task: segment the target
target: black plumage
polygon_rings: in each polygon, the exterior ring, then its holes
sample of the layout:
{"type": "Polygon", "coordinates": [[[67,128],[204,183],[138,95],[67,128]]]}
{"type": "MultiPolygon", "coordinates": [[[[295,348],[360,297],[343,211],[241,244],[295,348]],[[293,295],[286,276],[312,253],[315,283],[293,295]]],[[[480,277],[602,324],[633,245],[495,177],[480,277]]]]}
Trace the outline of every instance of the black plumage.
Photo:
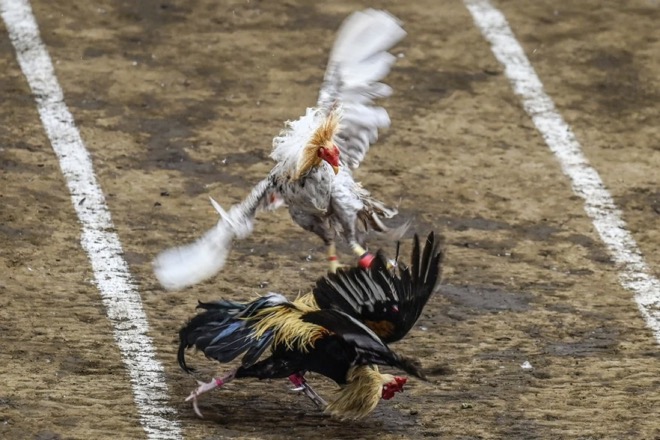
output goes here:
{"type": "MultiPolygon", "coordinates": [[[[360,418],[374,408],[382,390],[401,391],[402,378],[380,374],[372,367],[379,365],[395,367],[419,378],[424,378],[419,362],[393,352],[387,344],[401,339],[414,325],[438,282],[443,253],[440,249],[440,242],[432,232],[421,249],[419,238],[415,235],[410,268],[402,265],[391,269],[383,252],[379,251],[371,269],[353,268],[328,275],[318,280],[312,293],[290,302],[280,294],[270,294],[249,303],[222,301],[198,304],[204,311],[190,320],[180,331],[179,363],[184,370],[191,371],[185,361],[185,350],[193,346],[204,352],[207,357],[226,363],[242,355],[242,363],[231,375],[229,379],[248,377],[263,379],[300,376],[308,371],[319,373],[346,387],[341,406],[331,404],[333,414],[360,418]],[[369,399],[345,397],[351,393],[371,393],[369,399]],[[361,381],[364,386],[358,392],[350,385],[361,381]],[[270,346],[271,352],[267,358],[258,360],[270,346]]],[[[218,385],[205,384],[203,390],[193,394],[191,398],[218,385]]]]}
{"type": "Polygon", "coordinates": [[[344,312],[363,322],[386,343],[396,342],[404,337],[417,321],[423,309],[434,290],[441,275],[441,265],[444,254],[441,248],[441,242],[432,231],[426,239],[423,250],[420,245],[419,237],[415,234],[411,262],[411,266],[398,265],[398,269],[388,269],[389,262],[382,251],[378,252],[371,268],[366,270],[355,268],[340,270],[318,280],[313,292],[316,302],[321,309],[332,309],[344,312]]]}

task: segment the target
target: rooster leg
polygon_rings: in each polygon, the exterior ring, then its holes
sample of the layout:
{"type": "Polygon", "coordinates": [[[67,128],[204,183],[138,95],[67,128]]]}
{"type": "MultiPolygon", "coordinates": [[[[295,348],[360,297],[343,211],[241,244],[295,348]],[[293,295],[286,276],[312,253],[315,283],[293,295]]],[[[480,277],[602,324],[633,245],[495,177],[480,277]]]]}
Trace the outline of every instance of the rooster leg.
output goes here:
{"type": "Polygon", "coordinates": [[[302,373],[296,373],[289,376],[289,380],[297,387],[292,390],[297,391],[302,391],[318,408],[323,409],[327,406],[327,402],[317,394],[309,384],[308,384],[302,373]]]}
{"type": "Polygon", "coordinates": [[[193,408],[196,414],[201,418],[203,418],[202,414],[198,407],[197,398],[202,394],[219,387],[231,381],[235,378],[236,371],[235,370],[221,378],[213,378],[210,382],[206,383],[198,381],[199,387],[190,394],[191,395],[184,400],[187,401],[193,401],[193,408]]]}
{"type": "Polygon", "coordinates": [[[357,242],[353,242],[351,246],[355,254],[359,255],[359,261],[358,263],[360,267],[364,269],[368,269],[371,265],[375,257],[375,256],[367,251],[361,246],[357,242]]]}
{"type": "Polygon", "coordinates": [[[340,267],[336,253],[336,247],[334,241],[330,241],[328,244],[328,248],[327,252],[329,265],[329,273],[336,273],[337,269],[340,267]]]}

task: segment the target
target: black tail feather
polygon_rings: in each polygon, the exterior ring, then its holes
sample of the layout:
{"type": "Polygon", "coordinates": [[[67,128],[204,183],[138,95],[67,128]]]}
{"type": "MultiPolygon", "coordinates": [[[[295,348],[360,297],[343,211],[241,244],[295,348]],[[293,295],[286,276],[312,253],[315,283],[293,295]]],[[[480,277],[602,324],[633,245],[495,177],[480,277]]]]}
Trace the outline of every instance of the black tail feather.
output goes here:
{"type": "Polygon", "coordinates": [[[177,355],[177,359],[181,369],[187,373],[191,373],[195,371],[195,369],[187,366],[185,359],[185,353],[186,349],[192,345],[188,345],[186,335],[182,336],[182,332],[183,332],[185,328],[180,330],[180,341],[178,350],[177,355]]]}
{"type": "Polygon", "coordinates": [[[206,356],[223,363],[231,361],[242,354],[246,353],[242,361],[244,365],[250,365],[255,362],[268,347],[272,339],[272,333],[267,333],[259,339],[253,338],[251,322],[246,319],[262,308],[272,305],[270,297],[265,296],[249,303],[240,303],[224,300],[209,303],[199,302],[197,307],[205,310],[189,321],[179,332],[179,338],[180,342],[177,357],[180,367],[187,372],[191,372],[195,370],[186,364],[185,357],[186,349],[193,347],[204,352],[206,356]]]}

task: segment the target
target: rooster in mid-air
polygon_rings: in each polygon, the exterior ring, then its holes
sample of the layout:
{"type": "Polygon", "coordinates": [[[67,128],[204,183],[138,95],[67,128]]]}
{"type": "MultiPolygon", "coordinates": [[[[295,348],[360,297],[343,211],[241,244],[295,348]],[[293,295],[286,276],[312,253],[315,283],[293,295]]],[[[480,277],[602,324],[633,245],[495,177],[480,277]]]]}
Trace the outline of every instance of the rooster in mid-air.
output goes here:
{"type": "Polygon", "coordinates": [[[253,220],[258,209],[273,209],[285,203],[293,220],[303,228],[321,237],[326,245],[331,273],[339,267],[335,247],[335,238],[342,235],[358,256],[363,267],[368,267],[374,257],[363,248],[365,232],[369,230],[398,233],[405,229],[390,231],[381,220],[396,215],[397,211],[376,200],[358,183],[354,181],[351,170],[358,167],[372,143],[377,140],[378,130],[390,126],[390,120],[386,109],[374,105],[373,100],[391,95],[391,88],[379,81],[387,75],[396,57],[387,51],[406,35],[398,20],[387,12],[369,9],[351,15],[340,28],[330,57],[316,107],[307,109],[306,114],[296,121],[289,121],[283,131],[273,141],[272,157],[277,163],[268,176],[254,187],[247,198],[226,212],[216,202],[211,200],[221,218],[216,226],[193,244],[167,250],[159,255],[154,262],[156,276],[165,288],[174,289],[189,286],[216,274],[223,266],[234,238],[243,239],[252,232],[253,220]]]}
{"type": "Polygon", "coordinates": [[[198,304],[204,311],[193,318],[180,330],[179,364],[186,371],[191,371],[185,360],[185,350],[194,346],[209,358],[226,364],[243,354],[240,366],[225,376],[200,385],[186,400],[193,400],[195,412],[201,416],[197,406],[197,397],[234,379],[249,377],[264,379],[288,377],[319,406],[326,405],[305,380],[304,374],[309,371],[321,374],[333,380],[342,387],[338,397],[325,408],[326,412],[339,418],[356,419],[364,417],[374,409],[381,398],[388,399],[403,388],[406,378],[379,373],[378,365],[395,367],[419,378],[424,378],[418,361],[395,353],[387,345],[404,337],[416,322],[440,278],[443,254],[440,241],[431,231],[422,250],[417,234],[414,239],[410,268],[398,263],[393,269],[381,250],[377,253],[370,268],[339,269],[318,280],[313,291],[291,302],[280,294],[272,293],[248,303],[225,301],[198,304]],[[268,348],[271,356],[258,360],[268,348]]]}

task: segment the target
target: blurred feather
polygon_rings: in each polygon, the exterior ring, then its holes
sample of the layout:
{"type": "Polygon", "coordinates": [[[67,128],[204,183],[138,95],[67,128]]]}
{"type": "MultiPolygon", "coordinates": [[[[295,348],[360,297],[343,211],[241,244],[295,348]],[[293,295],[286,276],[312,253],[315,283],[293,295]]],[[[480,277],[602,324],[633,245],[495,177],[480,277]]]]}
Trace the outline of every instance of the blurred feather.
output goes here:
{"type": "MultiPolygon", "coordinates": [[[[212,204],[221,217],[217,225],[194,243],[167,250],[157,256],[154,262],[155,275],[165,289],[180,289],[210,278],[223,268],[234,239],[243,239],[252,233],[254,219],[258,210],[272,210],[286,204],[293,220],[303,228],[320,236],[331,250],[337,235],[345,238],[356,255],[366,254],[362,246],[366,231],[386,232],[391,231],[382,221],[397,214],[397,210],[387,207],[354,181],[350,168],[358,167],[370,147],[378,138],[378,130],[390,126],[390,119],[386,110],[374,104],[374,100],[390,96],[392,89],[379,81],[388,74],[397,57],[387,52],[406,35],[399,20],[387,12],[368,9],[350,15],[340,27],[330,55],[316,107],[307,109],[304,115],[295,121],[287,121],[283,130],[274,138],[271,156],[277,163],[267,178],[254,187],[247,198],[227,211],[211,198],[212,204]]],[[[402,232],[398,229],[392,233],[398,235],[402,232]]]]}

